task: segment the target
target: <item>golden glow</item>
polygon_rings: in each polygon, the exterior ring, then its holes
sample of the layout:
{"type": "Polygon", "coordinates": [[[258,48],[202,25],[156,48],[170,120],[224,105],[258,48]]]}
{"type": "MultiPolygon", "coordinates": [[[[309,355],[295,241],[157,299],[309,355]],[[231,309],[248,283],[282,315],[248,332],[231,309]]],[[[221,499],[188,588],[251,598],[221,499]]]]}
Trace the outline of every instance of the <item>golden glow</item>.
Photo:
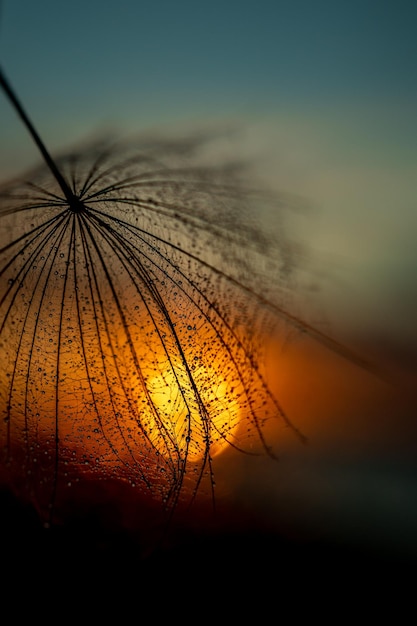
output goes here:
{"type": "Polygon", "coordinates": [[[238,427],[240,418],[239,403],[226,379],[217,377],[216,369],[207,366],[200,368],[190,382],[191,393],[181,387],[179,373],[172,369],[168,369],[151,378],[148,383],[149,393],[158,412],[150,413],[144,420],[147,425],[147,432],[152,443],[161,454],[165,454],[168,448],[166,444],[167,438],[176,443],[181,457],[193,462],[200,461],[208,452],[212,458],[222,452],[232,441],[238,427]],[[200,381],[204,380],[205,384],[199,393],[200,381]]]}
{"type": "MultiPolygon", "coordinates": [[[[23,342],[17,348],[18,334],[8,336],[9,353],[20,354],[16,369],[6,350],[0,354],[0,365],[6,374],[0,382],[1,407],[7,415],[6,402],[10,405],[8,420],[3,426],[12,447],[24,456],[28,449],[31,454],[29,462],[25,462],[31,474],[36,475],[41,471],[39,482],[52,472],[58,454],[61,480],[71,486],[74,475],[92,473],[99,477],[122,477],[133,484],[164,471],[164,476],[190,463],[201,469],[209,459],[219,455],[231,445],[237,445],[237,435],[242,419],[245,396],[233,370],[228,362],[229,354],[217,339],[216,332],[199,323],[177,325],[177,335],[186,346],[184,353],[173,348],[168,353],[165,346],[171,338],[150,332],[142,336],[138,329],[142,322],[139,315],[135,324],[128,328],[109,326],[109,332],[84,332],[70,321],[58,334],[31,331],[31,342],[23,342]],[[185,337],[192,337],[188,344],[185,337]]],[[[87,316],[81,328],[88,330],[91,321],[87,316]]],[[[71,320],[70,315],[65,312],[65,319],[71,320]]]]}
{"type": "MultiPolygon", "coordinates": [[[[75,213],[63,202],[50,199],[60,197],[47,172],[36,183],[45,191],[45,211],[38,211],[39,198],[19,186],[13,191],[0,224],[0,390],[0,437],[11,472],[15,474],[49,506],[76,477],[119,480],[139,487],[163,503],[177,505],[180,492],[192,497],[208,486],[212,498],[213,476],[212,458],[230,447],[247,450],[254,441],[270,452],[262,433],[265,422],[280,412],[263,379],[257,361],[263,318],[258,318],[259,302],[250,296],[253,288],[239,285],[241,244],[226,237],[228,249],[225,260],[219,232],[206,225],[205,192],[195,206],[170,174],[158,192],[151,171],[146,195],[142,159],[135,164],[133,180],[126,171],[120,183],[115,183],[105,163],[95,154],[87,156],[89,176],[77,182],[80,188],[86,185],[85,211],[75,213]],[[24,232],[19,219],[22,200],[29,193],[24,232]],[[102,172],[91,178],[91,163],[101,164],[102,172]],[[131,187],[136,176],[140,201],[131,187]],[[184,204],[183,216],[176,210],[182,197],[184,204]],[[132,194],[126,205],[125,182],[132,194]]],[[[195,182],[188,190],[193,197],[195,182]]],[[[115,164],[114,176],[121,174],[115,164]]],[[[68,165],[73,175],[72,159],[68,165]]]]}

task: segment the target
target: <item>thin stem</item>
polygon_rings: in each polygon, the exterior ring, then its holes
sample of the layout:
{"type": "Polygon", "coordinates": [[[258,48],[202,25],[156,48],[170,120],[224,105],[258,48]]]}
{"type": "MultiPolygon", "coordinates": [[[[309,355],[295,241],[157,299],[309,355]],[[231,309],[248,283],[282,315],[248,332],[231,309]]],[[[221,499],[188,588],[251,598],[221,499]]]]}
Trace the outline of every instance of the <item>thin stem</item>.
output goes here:
{"type": "Polygon", "coordinates": [[[82,209],[82,204],[73,192],[57,166],[29,118],[16,95],[8,80],[7,80],[1,67],[0,68],[0,84],[21,119],[32,137],[42,156],[59,185],[68,203],[71,210],[77,213],[82,209]]]}

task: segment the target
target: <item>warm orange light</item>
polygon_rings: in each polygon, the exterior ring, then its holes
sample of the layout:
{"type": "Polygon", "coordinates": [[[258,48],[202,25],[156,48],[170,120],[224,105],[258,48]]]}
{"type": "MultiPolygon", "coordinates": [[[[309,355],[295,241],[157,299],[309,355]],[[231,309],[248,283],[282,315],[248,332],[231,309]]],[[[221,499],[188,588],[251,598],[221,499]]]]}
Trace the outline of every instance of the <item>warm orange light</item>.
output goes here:
{"type": "Polygon", "coordinates": [[[58,323],[43,324],[57,318],[52,297],[43,308],[33,298],[25,322],[26,333],[3,330],[5,350],[0,354],[0,367],[5,373],[0,382],[0,406],[6,418],[2,426],[3,437],[16,462],[18,452],[23,475],[31,475],[37,485],[56,483],[58,489],[72,486],[79,477],[94,476],[101,480],[113,477],[144,488],[162,499],[172,490],[172,485],[181,485],[185,475],[210,475],[210,461],[229,447],[238,445],[238,434],[247,401],[242,383],[231,364],[231,355],[223,344],[217,331],[202,320],[183,313],[182,321],[163,333],[149,324],[147,315],[134,307],[132,319],[124,322],[112,311],[115,306],[109,297],[101,318],[95,320],[70,300],[58,323]],[[42,315],[32,314],[38,307],[42,315]]]}
{"type": "Polygon", "coordinates": [[[191,222],[153,214],[153,203],[149,215],[140,210],[130,211],[112,202],[93,206],[81,214],[68,211],[66,205],[52,204],[44,214],[33,209],[33,221],[25,220],[28,231],[22,240],[22,228],[11,210],[0,223],[0,365],[0,438],[7,467],[13,481],[17,478],[48,507],[78,478],[113,479],[143,488],[147,495],[176,506],[180,492],[192,497],[208,483],[211,497],[214,480],[211,460],[228,448],[247,449],[254,441],[269,451],[262,432],[266,420],[280,413],[257,366],[259,335],[258,307],[234,279],[215,267],[216,255],[205,241],[199,247],[203,261],[193,252],[200,233],[191,222]]]}
{"type": "Polygon", "coordinates": [[[157,414],[151,413],[144,418],[151,442],[161,454],[167,454],[166,437],[177,444],[181,456],[191,462],[201,461],[208,452],[212,458],[222,452],[233,440],[239,425],[240,411],[238,399],[234,396],[230,385],[225,378],[218,376],[216,369],[209,366],[203,366],[195,373],[187,395],[179,382],[182,373],[168,369],[151,378],[148,383],[149,392],[158,410],[157,414]]]}

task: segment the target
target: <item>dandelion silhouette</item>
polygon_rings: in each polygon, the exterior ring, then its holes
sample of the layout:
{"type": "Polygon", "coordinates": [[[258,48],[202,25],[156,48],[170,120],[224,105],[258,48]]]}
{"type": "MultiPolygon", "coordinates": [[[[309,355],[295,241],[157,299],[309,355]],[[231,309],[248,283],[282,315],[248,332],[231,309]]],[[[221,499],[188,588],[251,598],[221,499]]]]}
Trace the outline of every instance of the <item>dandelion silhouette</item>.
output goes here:
{"type": "MultiPolygon", "coordinates": [[[[194,167],[189,164],[204,144],[204,136],[178,141],[143,141],[141,145],[96,143],[53,160],[2,73],[0,84],[40,149],[45,165],[0,188],[0,393],[2,465],[8,481],[27,494],[46,520],[52,521],[57,499],[77,480],[118,478],[173,512],[182,498],[191,502],[202,489],[214,493],[213,457],[229,447],[251,454],[259,447],[272,458],[276,456],[265,436],[265,421],[278,418],[303,440],[268,387],[262,369],[260,348],[270,326],[280,319],[350,359],[357,360],[347,350],[282,308],[291,257],[284,241],[270,241],[252,221],[252,204],[271,201],[270,197],[244,186],[240,167],[194,167]]],[[[273,198],[278,207],[286,198],[273,198]]]]}

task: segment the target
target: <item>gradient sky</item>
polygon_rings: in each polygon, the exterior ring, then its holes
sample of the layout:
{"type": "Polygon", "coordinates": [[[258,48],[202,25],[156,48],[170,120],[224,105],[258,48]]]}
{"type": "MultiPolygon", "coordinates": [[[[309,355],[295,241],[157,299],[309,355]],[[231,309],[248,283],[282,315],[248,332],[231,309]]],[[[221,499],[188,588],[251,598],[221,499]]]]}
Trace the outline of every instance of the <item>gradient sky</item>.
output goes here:
{"type": "MultiPolygon", "coordinates": [[[[243,124],[247,130],[240,150],[257,158],[266,178],[279,188],[305,195],[319,210],[313,222],[304,222],[305,236],[333,263],[356,263],[381,281],[389,273],[409,275],[414,269],[416,260],[413,231],[417,229],[415,204],[417,148],[417,81],[416,4],[411,1],[355,1],[219,2],[201,3],[189,1],[144,3],[125,0],[117,3],[77,0],[70,2],[3,1],[0,29],[0,58],[5,71],[51,150],[62,150],[93,133],[110,129],[127,134],[153,129],[187,129],[206,124],[243,124]],[[355,247],[354,259],[350,258],[352,243],[355,247]]],[[[15,174],[39,158],[9,103],[0,94],[1,145],[0,156],[0,179],[15,174]]]]}
{"type": "MultiPolygon", "coordinates": [[[[348,145],[349,152],[380,150],[379,162],[391,164],[393,160],[415,156],[416,125],[413,116],[417,102],[416,68],[417,48],[415,34],[416,6],[412,1],[355,1],[345,2],[317,1],[257,2],[237,1],[201,3],[181,0],[146,3],[124,0],[117,3],[79,0],[69,3],[46,0],[38,4],[26,0],[4,1],[3,5],[0,44],[2,63],[34,119],[54,144],[106,124],[127,125],[140,129],[159,124],[242,117],[248,119],[284,115],[322,121],[327,117],[340,124],[339,139],[344,141],[348,125],[356,126],[361,145],[348,145]],[[387,154],[389,145],[396,150],[396,156],[387,154]]],[[[1,118],[12,121],[2,100],[1,118]]],[[[5,141],[12,143],[13,136],[8,121],[5,141]]]]}
{"type": "MultiPolygon", "coordinates": [[[[238,144],[241,153],[252,156],[267,184],[304,196],[315,207],[311,214],[293,218],[294,236],[313,249],[313,259],[305,277],[306,284],[319,285],[328,319],[353,327],[361,341],[370,336],[369,345],[384,337],[386,354],[411,377],[416,372],[417,258],[417,114],[417,4],[411,0],[289,1],[158,1],[145,3],[129,0],[116,2],[3,0],[0,28],[0,59],[4,70],[51,150],[62,150],[93,133],[113,128],[125,135],[155,129],[186,130],[209,124],[242,124],[243,131],[238,144]]],[[[7,100],[0,93],[0,181],[38,161],[38,154],[7,100]]],[[[396,419],[397,398],[390,396],[381,423],[396,419]]],[[[382,399],[366,412],[375,426],[382,399]]],[[[405,495],[401,502],[415,521],[417,514],[405,495]]],[[[369,389],[361,395],[369,403],[369,389]]]]}

